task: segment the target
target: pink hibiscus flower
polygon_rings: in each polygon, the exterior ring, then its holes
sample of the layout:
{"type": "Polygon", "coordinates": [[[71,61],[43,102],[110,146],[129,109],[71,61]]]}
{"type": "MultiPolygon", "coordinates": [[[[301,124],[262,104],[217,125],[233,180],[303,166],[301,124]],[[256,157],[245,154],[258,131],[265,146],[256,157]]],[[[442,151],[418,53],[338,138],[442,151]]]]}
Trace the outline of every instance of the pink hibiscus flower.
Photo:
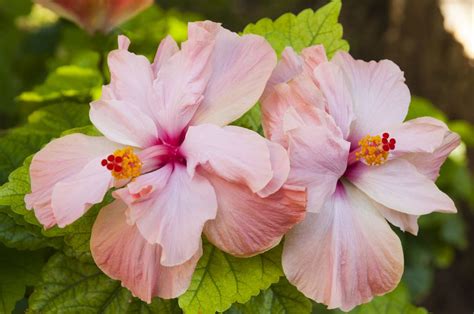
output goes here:
{"type": "Polygon", "coordinates": [[[404,82],[403,72],[392,61],[368,62],[354,60],[348,53],[340,52],[328,63],[323,46],[315,46],[303,50],[300,57],[289,47],[283,52],[282,59],[272,74],[262,99],[263,125],[267,137],[285,146],[289,152],[291,168],[287,184],[305,186],[308,190],[308,213],[304,221],[292,229],[286,237],[283,253],[283,268],[288,280],[308,297],[331,308],[340,308],[347,311],[358,305],[395,288],[403,273],[403,253],[400,241],[386,221],[416,235],[418,230],[417,217],[434,211],[456,213],[454,202],[434,185],[441,165],[449,154],[459,143],[459,137],[438,120],[425,117],[404,122],[410,101],[410,93],[404,82]]]}
{"type": "Polygon", "coordinates": [[[53,141],[34,156],[30,169],[32,193],[26,196],[27,207],[33,208],[38,219],[46,228],[56,225],[63,227],[75,221],[93,204],[100,203],[110,187],[124,187],[112,193],[118,199],[101,211],[92,230],[91,249],[96,264],[110,277],[118,279],[137,296],[149,302],[153,296],[172,298],[182,294],[187,288],[201,252],[201,232],[220,249],[237,256],[250,256],[272,248],[293,225],[304,218],[307,192],[302,188],[283,185],[289,173],[289,159],[284,148],[247,129],[226,125],[240,117],[258,100],[276,63],[274,51],[262,37],[252,35],[240,36],[223,28],[219,24],[207,21],[189,24],[187,41],[179,48],[170,36],[162,41],[152,65],[145,57],[136,55],[127,50],[129,43],[127,37],[119,36],[119,49],[110,53],[108,61],[111,73],[111,83],[103,88],[102,98],[91,104],[90,119],[105,136],[98,138],[75,133],[53,141]]]}
{"type": "Polygon", "coordinates": [[[153,4],[153,0],[65,0],[35,0],[36,2],[49,9],[61,16],[72,21],[80,26],[90,33],[100,31],[105,33],[108,32],[118,25],[124,22],[153,4]]]}

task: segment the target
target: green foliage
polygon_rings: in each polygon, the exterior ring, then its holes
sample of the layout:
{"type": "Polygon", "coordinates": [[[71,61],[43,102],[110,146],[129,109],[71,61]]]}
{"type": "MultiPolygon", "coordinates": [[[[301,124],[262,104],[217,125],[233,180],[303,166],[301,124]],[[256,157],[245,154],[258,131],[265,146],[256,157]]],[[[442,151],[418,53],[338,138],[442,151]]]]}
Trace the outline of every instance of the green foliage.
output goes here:
{"type": "Polygon", "coordinates": [[[312,303],[283,277],[282,277],[278,283],[274,284],[268,289],[261,292],[258,296],[254,297],[248,302],[244,304],[235,304],[225,313],[234,314],[275,314],[279,313],[292,314],[298,314],[311,313],[312,307],[312,303]]]}
{"type": "Polygon", "coordinates": [[[263,129],[261,125],[261,115],[260,106],[261,105],[257,104],[253,107],[246,113],[240,118],[231,124],[235,125],[250,129],[259,133],[263,136],[263,129]]]}
{"type": "Polygon", "coordinates": [[[267,18],[262,19],[254,24],[249,24],[244,30],[244,34],[257,34],[266,38],[279,55],[285,47],[291,46],[298,52],[307,47],[318,44],[323,44],[329,57],[339,50],[349,51],[349,44],[342,37],[343,31],[342,26],[338,21],[339,14],[341,9],[341,0],[335,0],[315,11],[308,9],[304,10],[296,16],[290,13],[286,13],[274,21],[267,18]]]}
{"type": "Polygon", "coordinates": [[[190,286],[186,293],[179,298],[179,306],[187,313],[198,313],[202,314],[211,313],[218,311],[224,311],[230,307],[233,302],[245,303],[253,296],[257,295],[261,289],[266,289],[273,283],[277,282],[282,274],[280,263],[281,245],[263,254],[253,257],[244,259],[234,257],[220,251],[206,241],[203,246],[203,256],[199,261],[197,266],[190,286]]]}
{"type": "MultiPolygon", "coordinates": [[[[354,314],[428,314],[428,312],[423,308],[411,305],[409,292],[403,284],[400,284],[395,290],[383,296],[376,297],[369,303],[357,307],[347,313],[354,314]]],[[[325,306],[315,303],[313,305],[313,313],[329,314],[330,313],[339,314],[345,313],[339,310],[328,310],[325,306]]]]}
{"type": "Polygon", "coordinates": [[[44,257],[41,251],[32,252],[24,251],[22,252],[0,246],[0,313],[11,313],[15,306],[16,302],[24,296],[26,287],[34,285],[39,279],[39,274],[43,264],[44,257]]]}

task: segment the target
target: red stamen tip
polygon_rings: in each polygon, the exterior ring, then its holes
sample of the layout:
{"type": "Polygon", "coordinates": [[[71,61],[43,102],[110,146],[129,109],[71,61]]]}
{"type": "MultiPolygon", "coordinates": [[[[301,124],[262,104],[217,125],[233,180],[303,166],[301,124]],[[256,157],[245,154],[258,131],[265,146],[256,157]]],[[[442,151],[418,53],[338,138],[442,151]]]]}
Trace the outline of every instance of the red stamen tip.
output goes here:
{"type": "Polygon", "coordinates": [[[117,163],[121,163],[123,161],[122,157],[118,156],[116,157],[115,158],[115,162],[117,163]]]}
{"type": "Polygon", "coordinates": [[[386,138],[382,138],[382,143],[384,144],[388,144],[388,139],[386,138]]]}
{"type": "Polygon", "coordinates": [[[101,165],[103,166],[107,166],[108,163],[106,159],[104,159],[101,161],[101,165]]]}
{"type": "Polygon", "coordinates": [[[109,170],[113,170],[114,168],[114,164],[110,163],[107,165],[107,169],[109,170]]]}
{"type": "Polygon", "coordinates": [[[389,133],[385,133],[387,132],[383,133],[383,138],[389,138],[389,133]]]}
{"type": "Polygon", "coordinates": [[[113,162],[115,158],[115,156],[113,155],[109,155],[107,158],[108,161],[113,162]]]}
{"type": "Polygon", "coordinates": [[[383,150],[385,151],[389,151],[390,149],[388,145],[383,145],[383,150]]]}
{"type": "Polygon", "coordinates": [[[115,165],[114,170],[116,172],[121,172],[122,171],[122,167],[119,165],[115,165]]]}
{"type": "Polygon", "coordinates": [[[390,140],[390,144],[395,144],[396,142],[397,141],[393,138],[391,139],[390,140]]]}
{"type": "Polygon", "coordinates": [[[395,144],[391,143],[390,142],[389,147],[392,151],[393,150],[395,149],[395,144]]]}

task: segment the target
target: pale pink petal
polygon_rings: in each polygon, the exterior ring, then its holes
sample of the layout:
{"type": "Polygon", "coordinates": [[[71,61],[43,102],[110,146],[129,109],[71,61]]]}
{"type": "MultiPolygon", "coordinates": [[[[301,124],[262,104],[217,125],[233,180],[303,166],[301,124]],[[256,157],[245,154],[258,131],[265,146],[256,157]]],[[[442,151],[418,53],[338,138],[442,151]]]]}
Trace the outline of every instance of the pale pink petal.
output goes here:
{"type": "Polygon", "coordinates": [[[162,136],[164,140],[170,143],[178,143],[183,130],[188,124],[203,101],[203,96],[212,73],[211,54],[214,48],[215,34],[204,30],[200,33],[193,32],[189,34],[189,39],[182,44],[182,49],[171,57],[161,66],[156,79],[153,85],[157,104],[154,114],[157,120],[164,132],[162,136]]]}
{"type": "Polygon", "coordinates": [[[216,192],[219,207],[216,219],[206,222],[205,233],[208,239],[219,248],[233,255],[240,256],[251,256],[267,250],[278,244],[282,236],[295,224],[302,220],[305,214],[306,194],[304,189],[290,186],[285,186],[275,193],[265,198],[261,198],[250,190],[244,185],[230,182],[210,173],[202,173],[213,185],[216,192]]]}
{"type": "Polygon", "coordinates": [[[263,189],[258,192],[258,195],[262,197],[266,197],[274,193],[281,188],[286,181],[290,170],[290,163],[288,155],[285,149],[280,145],[276,143],[267,140],[266,143],[269,150],[273,177],[263,189]]]}
{"type": "MultiPolygon", "coordinates": [[[[139,231],[150,244],[159,244],[162,248],[161,264],[165,266],[174,266],[179,265],[190,259],[199,249],[201,241],[201,235],[205,222],[216,217],[217,205],[216,196],[212,185],[203,177],[197,173],[191,178],[186,170],[185,166],[176,163],[172,172],[163,188],[158,189],[161,185],[150,192],[131,201],[129,197],[123,197],[119,194],[120,198],[127,203],[131,212],[135,211],[139,213],[136,222],[139,231]]],[[[167,176],[166,171],[155,175],[167,176]]],[[[132,187],[132,192],[136,192],[138,187],[132,187]]],[[[157,181],[163,180],[156,178],[157,181]]]]}
{"type": "Polygon", "coordinates": [[[414,153],[423,152],[432,153],[440,146],[443,141],[445,134],[449,131],[446,125],[442,122],[436,119],[428,117],[422,117],[405,122],[395,127],[386,129],[391,137],[396,139],[396,149],[390,153],[395,157],[402,156],[407,153],[414,153]]]}
{"type": "Polygon", "coordinates": [[[286,47],[281,54],[281,58],[276,66],[273,71],[267,83],[264,94],[261,98],[265,98],[267,94],[272,92],[273,87],[281,83],[286,83],[288,82],[303,72],[303,59],[296,53],[292,47],[286,47]]]}
{"type": "MultiPolygon", "coordinates": [[[[25,195],[26,208],[35,210],[35,214],[39,220],[47,229],[57,224],[51,205],[51,199],[54,187],[61,181],[66,180],[75,176],[79,173],[93,160],[106,156],[116,150],[119,146],[103,137],[93,137],[80,134],[72,134],[52,141],[34,156],[30,168],[31,185],[32,193],[25,195]]],[[[107,183],[111,181],[112,177],[109,172],[107,183]]]]}
{"type": "Polygon", "coordinates": [[[418,172],[415,167],[407,161],[402,159],[396,159],[387,162],[380,166],[368,166],[360,162],[347,171],[346,177],[356,186],[377,202],[387,207],[400,212],[413,215],[418,215],[427,214],[435,211],[451,213],[456,212],[456,207],[452,200],[435,185],[433,181],[418,172]]]}
{"type": "Polygon", "coordinates": [[[301,90],[305,84],[310,89],[317,90],[313,82],[308,79],[309,78],[294,80],[289,84],[282,83],[274,86],[272,92],[261,100],[262,120],[262,124],[264,131],[266,137],[286,147],[287,141],[285,133],[287,129],[285,126],[285,116],[290,112],[294,113],[306,124],[313,125],[311,124],[319,125],[326,124],[327,119],[333,119],[326,115],[322,115],[320,109],[324,109],[324,102],[314,94],[311,96],[301,90]]]}
{"type": "Polygon", "coordinates": [[[126,145],[143,148],[150,146],[156,143],[158,139],[158,135],[156,126],[152,119],[135,107],[123,101],[111,100],[99,100],[91,103],[90,116],[90,120],[99,131],[112,141],[126,145]]]}
{"type": "Polygon", "coordinates": [[[52,209],[57,222],[58,226],[62,228],[70,224],[82,216],[92,205],[100,203],[109,189],[113,186],[113,178],[109,170],[101,165],[101,161],[104,156],[102,156],[91,160],[79,173],[62,180],[55,185],[53,189],[51,200],[52,209]]]}
{"type": "Polygon", "coordinates": [[[327,127],[307,126],[295,129],[288,132],[289,140],[288,152],[290,157],[291,170],[288,179],[288,184],[307,187],[308,193],[308,203],[307,210],[311,212],[318,212],[321,208],[327,198],[334,193],[338,180],[344,173],[346,169],[350,143],[346,141],[338,134],[332,133],[327,127]]]}
{"type": "Polygon", "coordinates": [[[338,185],[335,193],[326,203],[320,213],[308,213],[304,221],[291,230],[286,237],[283,250],[282,261],[284,272],[290,282],[308,297],[316,301],[327,305],[329,309],[340,308],[344,311],[348,311],[358,305],[369,301],[375,296],[384,294],[395,288],[399,282],[403,271],[403,253],[400,241],[382,216],[373,205],[372,201],[350,184],[338,185]]]}
{"type": "Polygon", "coordinates": [[[203,101],[193,119],[192,124],[212,123],[222,126],[226,125],[242,116],[246,112],[258,101],[276,64],[276,56],[274,51],[264,38],[256,35],[248,35],[240,36],[223,28],[219,27],[215,40],[215,47],[211,57],[212,69],[212,75],[205,92],[203,101]]]}
{"type": "Polygon", "coordinates": [[[244,183],[248,185],[252,191],[257,192],[263,189],[270,181],[273,177],[272,165],[270,157],[270,152],[265,139],[256,133],[247,129],[234,126],[221,127],[211,124],[202,124],[202,125],[190,127],[181,148],[181,152],[185,157],[187,161],[188,174],[193,175],[197,166],[200,165],[226,179],[235,182],[244,183]]]}
{"type": "Polygon", "coordinates": [[[416,236],[419,228],[417,223],[418,217],[417,215],[412,215],[399,212],[395,210],[390,209],[378,203],[374,202],[374,203],[381,214],[393,225],[399,227],[402,231],[406,231],[411,233],[416,236]]]}
{"type": "Polygon", "coordinates": [[[152,68],[155,75],[156,76],[163,64],[165,64],[169,59],[171,57],[180,50],[175,40],[169,35],[168,35],[161,41],[156,53],[153,64],[152,63],[152,68]]]}
{"type": "Polygon", "coordinates": [[[306,73],[311,74],[313,73],[317,66],[328,61],[325,50],[323,45],[316,45],[302,49],[301,56],[303,57],[305,65],[305,69],[306,73]]]}
{"type": "Polygon", "coordinates": [[[460,136],[457,134],[446,130],[446,132],[441,145],[437,147],[433,153],[413,153],[405,154],[401,157],[407,160],[416,167],[419,172],[427,177],[434,182],[438,178],[439,174],[440,168],[445,161],[449,154],[457,147],[458,147],[461,141],[460,136]]]}
{"type": "Polygon", "coordinates": [[[410,101],[410,93],[408,88],[405,83],[404,74],[397,65],[388,60],[365,62],[361,60],[354,60],[347,52],[338,52],[330,62],[337,64],[342,69],[347,80],[348,89],[352,96],[353,108],[355,119],[352,124],[350,137],[350,141],[355,145],[363,137],[368,134],[374,135],[381,134],[387,126],[396,125],[400,123],[405,119],[410,101]]]}
{"type": "Polygon", "coordinates": [[[354,119],[352,96],[344,73],[340,67],[333,63],[327,62],[322,64],[321,64],[315,69],[314,74],[322,92],[326,98],[327,102],[327,109],[329,113],[334,119],[336,123],[342,131],[344,138],[348,137],[350,130],[351,124],[354,119]]]}
{"type": "Polygon", "coordinates": [[[108,90],[107,95],[104,99],[114,99],[122,101],[150,116],[153,111],[152,84],[154,77],[150,62],[146,57],[129,52],[127,49],[130,42],[125,36],[119,36],[119,49],[110,52],[108,58],[108,63],[111,76],[110,84],[106,86],[108,90]]]}
{"type": "Polygon", "coordinates": [[[93,226],[91,237],[91,251],[95,262],[100,269],[110,277],[121,281],[123,286],[129,289],[133,295],[150,304],[152,298],[156,296],[166,299],[178,297],[186,291],[190,283],[195,267],[202,253],[201,245],[189,260],[180,265],[169,267],[163,266],[160,262],[162,250],[158,244],[149,244],[140,233],[136,225],[130,225],[126,223],[126,214],[127,206],[122,202],[117,200],[101,210],[93,226]]]}

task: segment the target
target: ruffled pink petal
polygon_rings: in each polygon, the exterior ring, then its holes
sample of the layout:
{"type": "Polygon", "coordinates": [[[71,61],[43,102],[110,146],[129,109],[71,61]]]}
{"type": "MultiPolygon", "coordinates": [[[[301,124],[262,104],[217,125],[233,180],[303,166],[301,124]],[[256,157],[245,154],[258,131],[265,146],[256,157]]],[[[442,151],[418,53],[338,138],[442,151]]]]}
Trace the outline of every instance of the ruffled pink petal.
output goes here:
{"type": "Polygon", "coordinates": [[[166,299],[178,297],[186,291],[190,283],[195,267],[202,253],[201,245],[191,258],[182,264],[171,267],[163,266],[160,262],[162,250],[158,244],[149,244],[140,233],[136,225],[130,225],[126,223],[126,214],[127,206],[122,202],[117,200],[101,210],[93,226],[91,237],[91,251],[95,262],[100,269],[110,277],[121,281],[123,286],[127,288],[137,297],[146,302],[150,303],[153,297],[157,296],[166,299]]]}
{"type": "Polygon", "coordinates": [[[402,231],[406,231],[412,233],[413,235],[417,235],[419,227],[417,221],[419,216],[402,213],[395,210],[390,209],[378,203],[374,202],[374,203],[381,214],[393,225],[399,227],[402,231]]]}
{"type": "Polygon", "coordinates": [[[52,209],[57,222],[58,226],[62,228],[70,224],[82,216],[92,205],[100,203],[103,199],[108,190],[113,186],[113,178],[109,170],[101,165],[102,156],[91,160],[79,173],[62,180],[55,185],[53,189],[51,200],[52,209]]]}
{"type": "Polygon", "coordinates": [[[457,134],[448,130],[446,130],[442,143],[431,153],[413,153],[405,154],[401,157],[408,161],[415,166],[419,173],[424,175],[431,180],[434,181],[438,178],[439,174],[440,168],[446,159],[453,150],[458,147],[461,141],[460,136],[457,134]]]}
{"type": "MultiPolygon", "coordinates": [[[[118,145],[109,141],[103,137],[93,137],[80,134],[72,134],[52,141],[34,156],[30,168],[31,187],[32,193],[25,195],[25,201],[28,209],[34,209],[36,215],[39,221],[43,224],[45,228],[49,228],[58,223],[57,219],[54,214],[51,202],[53,191],[57,184],[75,177],[85,169],[92,161],[97,160],[97,165],[100,166],[100,161],[96,158],[103,158],[118,148],[118,145]]],[[[93,186],[86,186],[89,190],[79,202],[76,206],[77,213],[83,212],[89,208],[90,204],[86,205],[87,193],[96,192],[91,190],[93,186]]],[[[112,177],[109,173],[102,183],[107,184],[111,183],[112,177]]],[[[56,210],[61,210],[61,208],[56,208],[56,210]]]]}
{"type": "Polygon", "coordinates": [[[402,156],[407,153],[416,153],[420,152],[433,153],[442,143],[445,135],[449,130],[444,123],[436,119],[428,117],[422,117],[405,122],[395,127],[387,129],[387,131],[391,137],[396,139],[396,149],[391,152],[392,157],[402,156]]]}
{"type": "Polygon", "coordinates": [[[215,43],[215,33],[212,31],[203,30],[199,33],[192,31],[189,34],[189,39],[182,44],[182,49],[171,57],[161,66],[154,84],[154,89],[157,105],[154,114],[157,120],[164,132],[162,136],[166,142],[174,143],[179,140],[183,130],[188,124],[203,101],[203,95],[205,91],[212,73],[212,66],[211,55],[213,51],[215,43]]]}
{"type": "Polygon", "coordinates": [[[155,183],[150,191],[148,187],[152,177],[147,178],[142,182],[135,182],[129,191],[131,197],[123,195],[124,191],[116,193],[130,208],[131,213],[136,211],[135,217],[130,216],[129,222],[135,220],[139,231],[150,244],[157,244],[162,247],[161,264],[168,267],[179,265],[190,259],[199,249],[201,241],[201,235],[205,222],[216,217],[217,205],[215,192],[208,180],[197,173],[192,177],[188,175],[185,166],[176,163],[170,175],[167,170],[155,174],[155,183]],[[167,178],[159,178],[159,176],[169,176],[165,185],[163,181],[167,178]],[[138,188],[140,183],[144,183],[142,188],[138,188]]]}
{"type": "Polygon", "coordinates": [[[188,171],[191,176],[194,175],[195,169],[199,165],[230,181],[247,184],[254,193],[264,189],[273,177],[272,165],[270,157],[270,152],[265,139],[256,133],[247,129],[234,126],[221,127],[211,124],[203,124],[198,126],[193,126],[189,128],[184,141],[181,147],[181,153],[186,157],[188,171]]]}
{"type": "Polygon", "coordinates": [[[158,138],[158,134],[156,126],[152,119],[135,107],[123,101],[111,100],[99,100],[91,103],[91,108],[89,113],[91,122],[96,126],[99,131],[112,141],[126,145],[143,148],[151,146],[157,142],[158,138]]]}
{"type": "Polygon", "coordinates": [[[397,65],[388,60],[365,62],[361,60],[354,60],[347,52],[338,52],[330,62],[337,64],[342,70],[347,80],[347,85],[353,101],[353,110],[355,118],[351,127],[350,140],[355,146],[360,139],[368,134],[374,135],[383,133],[388,126],[400,124],[404,119],[407,113],[410,100],[410,93],[408,88],[405,83],[404,74],[397,65]]]}
{"type": "Polygon", "coordinates": [[[288,155],[285,149],[280,145],[276,143],[267,140],[266,143],[268,147],[270,155],[271,165],[273,174],[272,178],[263,189],[258,192],[258,195],[262,197],[266,197],[274,193],[281,188],[286,181],[288,177],[290,170],[290,163],[288,155]]]}
{"type": "Polygon", "coordinates": [[[456,212],[456,207],[452,200],[435,185],[433,181],[418,172],[415,167],[407,161],[402,159],[396,159],[387,162],[379,167],[367,166],[363,163],[359,163],[351,168],[346,175],[349,180],[356,186],[377,202],[387,207],[406,214],[417,215],[427,214],[435,211],[440,212],[452,213],[456,212]]]}
{"type": "Polygon", "coordinates": [[[250,190],[244,185],[230,182],[210,173],[202,173],[212,184],[216,192],[219,207],[216,219],[206,222],[205,233],[208,239],[219,248],[233,255],[240,256],[251,256],[267,250],[278,244],[282,236],[295,224],[302,220],[305,214],[306,194],[304,189],[290,186],[285,186],[275,193],[265,198],[261,198],[250,190]]]}
{"type": "Polygon", "coordinates": [[[289,142],[288,151],[290,158],[291,169],[288,179],[288,184],[307,187],[308,193],[308,203],[307,210],[311,212],[318,212],[328,197],[334,193],[338,180],[345,172],[347,165],[350,143],[346,141],[338,134],[332,133],[328,128],[313,126],[306,126],[289,131],[289,142]]]}
{"type": "Polygon", "coordinates": [[[268,93],[271,93],[274,87],[275,86],[281,83],[286,83],[288,82],[303,72],[303,68],[304,62],[302,58],[296,53],[292,47],[286,47],[281,54],[281,58],[276,66],[273,71],[268,81],[262,98],[265,98],[268,93]]]}
{"type": "Polygon", "coordinates": [[[146,57],[132,53],[127,51],[130,41],[123,35],[119,37],[119,49],[113,51],[109,53],[108,60],[109,69],[111,74],[111,79],[110,84],[106,86],[108,91],[105,99],[113,99],[122,101],[151,117],[154,110],[154,101],[152,91],[152,84],[154,77],[153,71],[150,62],[146,57]]]}
{"type": "Polygon", "coordinates": [[[337,64],[326,62],[321,64],[315,69],[314,74],[322,92],[326,98],[327,102],[327,109],[329,113],[334,119],[336,123],[342,131],[344,138],[348,137],[350,130],[351,124],[354,119],[353,106],[353,101],[345,75],[341,68],[337,64]]]}
{"type": "Polygon", "coordinates": [[[319,65],[328,61],[325,50],[323,45],[316,45],[302,49],[301,56],[303,57],[305,65],[305,72],[310,75],[313,74],[314,71],[319,65]]]}
{"type": "Polygon", "coordinates": [[[375,295],[383,295],[396,287],[400,280],[403,270],[403,253],[400,241],[382,216],[373,205],[372,201],[350,184],[338,185],[335,193],[326,203],[320,213],[308,213],[304,221],[291,230],[287,235],[284,244],[282,260],[284,272],[290,282],[308,297],[318,302],[326,304],[329,309],[340,308],[346,312],[358,305],[370,301],[375,295]]]}
{"type": "MultiPolygon", "coordinates": [[[[248,35],[240,36],[219,26],[215,39],[215,47],[211,57],[212,69],[212,75],[205,92],[203,101],[196,113],[191,124],[195,125],[205,123],[211,123],[223,126],[237,119],[250,109],[259,99],[270,76],[276,64],[276,56],[274,51],[264,38],[256,35],[248,35]]],[[[194,26],[200,27],[204,23],[195,23],[194,26]]],[[[205,22],[205,27],[210,27],[209,22],[205,22]]]]}
{"type": "Polygon", "coordinates": [[[179,51],[179,48],[175,40],[169,35],[168,35],[161,41],[157,50],[152,67],[153,71],[155,75],[156,76],[163,64],[165,64],[173,55],[179,51]]]}

